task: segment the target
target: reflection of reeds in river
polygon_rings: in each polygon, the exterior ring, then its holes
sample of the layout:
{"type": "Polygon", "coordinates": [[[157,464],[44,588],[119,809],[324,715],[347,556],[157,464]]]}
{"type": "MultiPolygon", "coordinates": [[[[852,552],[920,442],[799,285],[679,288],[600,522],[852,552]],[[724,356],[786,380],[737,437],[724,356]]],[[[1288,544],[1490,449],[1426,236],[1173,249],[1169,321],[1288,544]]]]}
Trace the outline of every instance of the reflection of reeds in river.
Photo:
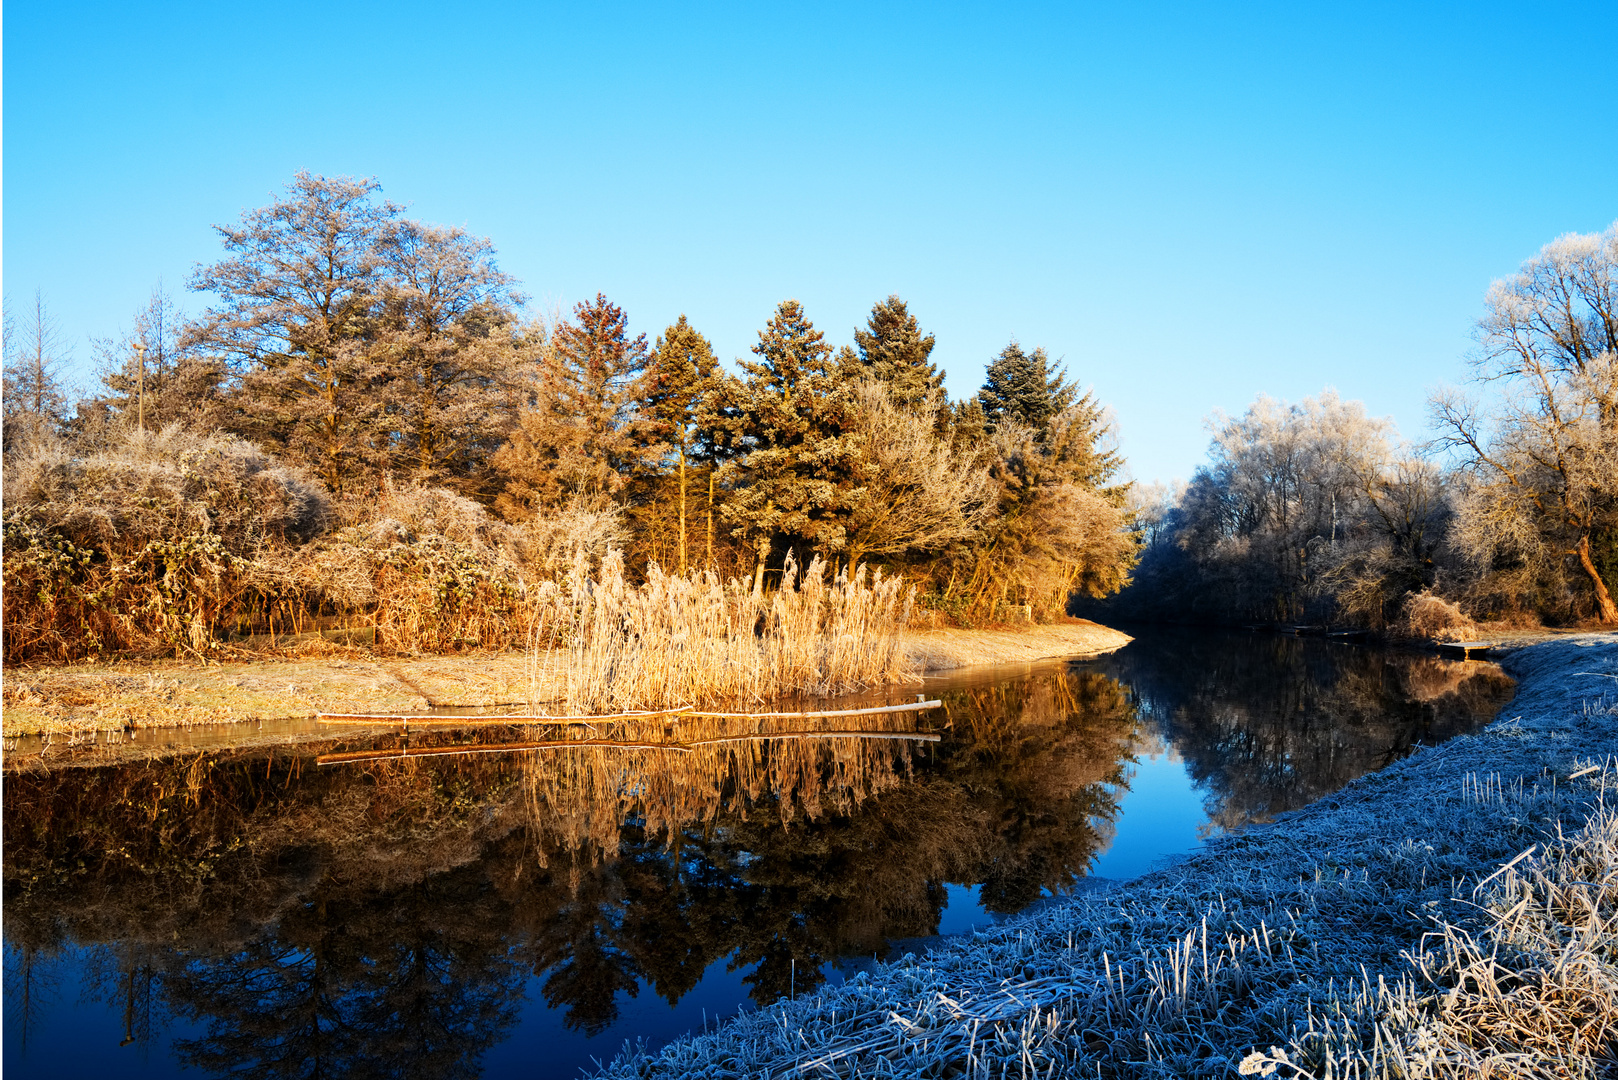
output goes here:
{"type": "MultiPolygon", "coordinates": [[[[746,816],[750,808],[769,805],[783,823],[849,811],[871,797],[897,786],[909,768],[912,750],[909,740],[882,738],[879,733],[907,734],[916,731],[913,714],[892,714],[859,718],[865,737],[847,736],[848,724],[836,718],[790,719],[681,718],[679,742],[689,753],[639,747],[584,746],[524,754],[523,786],[541,853],[553,846],[585,857],[591,864],[618,852],[622,825],[629,820],[639,821],[647,835],[674,840],[683,829],[710,827],[727,808],[746,816]]],[[[630,719],[597,726],[588,737],[643,744],[663,736],[662,720],[630,719]]]]}
{"type": "Polygon", "coordinates": [[[713,573],[670,575],[653,565],[643,586],[633,587],[625,579],[621,554],[613,551],[603,560],[599,576],[592,579],[582,558],[562,584],[539,586],[531,698],[535,702],[559,702],[572,711],[598,712],[726,701],[759,701],[785,694],[828,695],[913,677],[900,645],[900,634],[910,614],[911,590],[901,579],[868,578],[863,567],[828,581],[826,567],[817,557],[801,574],[790,558],[779,591],[757,600],[746,583],[733,579],[724,583],[713,573]]]}

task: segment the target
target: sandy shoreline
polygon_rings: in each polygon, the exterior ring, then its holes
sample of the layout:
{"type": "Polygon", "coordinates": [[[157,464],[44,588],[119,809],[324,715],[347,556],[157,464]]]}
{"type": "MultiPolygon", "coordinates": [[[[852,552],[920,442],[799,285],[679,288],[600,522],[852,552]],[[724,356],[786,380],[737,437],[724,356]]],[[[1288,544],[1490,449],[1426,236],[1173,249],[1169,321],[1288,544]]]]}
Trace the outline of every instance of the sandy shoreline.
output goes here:
{"type": "MultiPolygon", "coordinates": [[[[378,659],[354,650],[339,650],[347,655],[293,659],[255,659],[203,665],[195,662],[95,664],[9,668],[3,673],[4,709],[0,724],[5,738],[38,734],[81,735],[89,732],[310,718],[320,712],[416,712],[449,707],[487,708],[528,702],[534,670],[528,655],[514,652],[378,659]]],[[[921,673],[948,671],[976,665],[1030,662],[1056,657],[1097,655],[1120,648],[1130,637],[1092,622],[1076,620],[1016,630],[937,630],[908,632],[904,648],[921,673]]]]}

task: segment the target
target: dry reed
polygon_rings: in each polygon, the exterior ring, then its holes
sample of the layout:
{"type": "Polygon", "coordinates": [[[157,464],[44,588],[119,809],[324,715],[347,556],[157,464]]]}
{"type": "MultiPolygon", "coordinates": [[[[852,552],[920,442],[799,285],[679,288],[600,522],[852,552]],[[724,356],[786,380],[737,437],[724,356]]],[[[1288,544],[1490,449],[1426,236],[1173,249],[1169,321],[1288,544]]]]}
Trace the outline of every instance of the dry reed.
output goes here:
{"type": "Polygon", "coordinates": [[[828,581],[827,568],[817,556],[802,573],[789,558],[780,589],[760,601],[742,580],[721,581],[714,573],[670,574],[653,565],[643,586],[633,587],[625,577],[622,553],[612,549],[595,577],[582,557],[560,584],[545,583],[536,590],[533,702],[559,701],[571,712],[603,712],[725,702],[758,702],[788,694],[829,695],[912,678],[916,675],[901,646],[901,634],[910,614],[911,590],[900,578],[867,577],[864,566],[828,581]]]}

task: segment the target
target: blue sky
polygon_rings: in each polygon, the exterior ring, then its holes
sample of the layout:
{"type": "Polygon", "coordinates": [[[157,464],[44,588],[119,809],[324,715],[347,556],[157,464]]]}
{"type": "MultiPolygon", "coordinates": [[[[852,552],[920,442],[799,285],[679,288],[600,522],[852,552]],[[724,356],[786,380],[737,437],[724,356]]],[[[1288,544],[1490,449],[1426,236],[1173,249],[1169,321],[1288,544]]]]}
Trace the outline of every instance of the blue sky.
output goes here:
{"type": "Polygon", "coordinates": [[[12,0],[4,24],[4,292],[13,307],[40,287],[88,370],[88,338],[117,333],[159,280],[180,291],[193,265],[219,253],[210,226],[270,200],[296,170],[374,176],[418,217],[487,234],[540,308],[607,293],[651,336],[684,311],[727,358],[746,352],[777,301],[795,296],[832,340],[845,342],[876,299],[896,291],[933,333],[955,397],[975,390],[987,360],[1011,339],[1046,347],[1115,409],[1134,474],[1143,480],[1187,477],[1204,454],[1209,411],[1239,412],[1259,392],[1295,400],[1330,385],[1419,438],[1428,388],[1460,379],[1485,287],[1561,232],[1600,230],[1618,218],[1618,4],[1506,5],[757,5],[67,4],[12,0]]]}

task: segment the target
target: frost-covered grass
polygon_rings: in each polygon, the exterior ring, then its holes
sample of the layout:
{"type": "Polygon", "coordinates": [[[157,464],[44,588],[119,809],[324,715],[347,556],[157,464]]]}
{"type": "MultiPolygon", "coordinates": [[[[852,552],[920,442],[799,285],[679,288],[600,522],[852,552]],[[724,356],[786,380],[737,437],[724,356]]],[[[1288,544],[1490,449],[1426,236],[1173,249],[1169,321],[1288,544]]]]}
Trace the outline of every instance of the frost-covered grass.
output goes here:
{"type": "Polygon", "coordinates": [[[794,1002],[784,1002],[652,1052],[628,1048],[604,1072],[610,1077],[695,1076],[1161,1077],[1258,1075],[1319,1077],[1608,1076],[1618,1066],[1618,686],[1618,640],[1609,634],[1530,645],[1507,659],[1521,682],[1518,697],[1489,729],[1406,759],[1270,827],[1225,838],[1183,863],[1123,886],[1045,908],[1020,921],[904,959],[794,1002]]]}

